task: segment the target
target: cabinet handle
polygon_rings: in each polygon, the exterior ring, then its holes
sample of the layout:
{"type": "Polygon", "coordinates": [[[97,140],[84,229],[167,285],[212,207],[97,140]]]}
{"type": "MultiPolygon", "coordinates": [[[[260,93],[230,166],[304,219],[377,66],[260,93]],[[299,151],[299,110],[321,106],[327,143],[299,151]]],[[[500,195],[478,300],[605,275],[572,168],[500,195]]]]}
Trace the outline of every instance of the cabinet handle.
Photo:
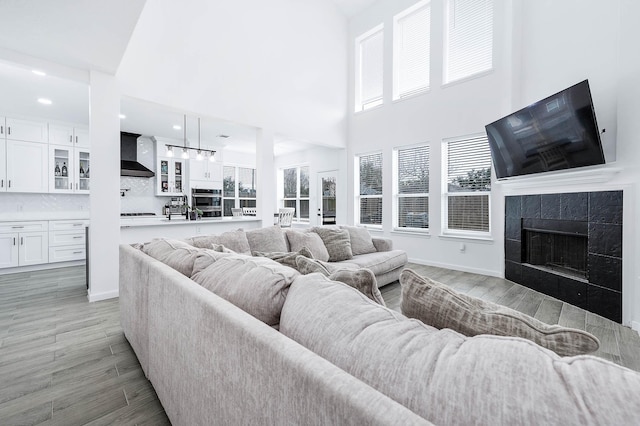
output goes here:
{"type": "Polygon", "coordinates": [[[8,133],[8,135],[11,135],[11,127],[7,127],[8,133]]]}
{"type": "Polygon", "coordinates": [[[22,229],[25,227],[23,226],[12,226],[12,229],[22,229]]]}
{"type": "Polygon", "coordinates": [[[81,254],[84,252],[80,251],[74,251],[73,254],[81,254]]]}
{"type": "Polygon", "coordinates": [[[78,143],[78,136],[76,136],[75,139],[76,139],[76,143],[78,143]]]}
{"type": "Polygon", "coordinates": [[[72,226],[81,226],[84,224],[80,223],[76,223],[72,224],[72,226]]]}
{"type": "Polygon", "coordinates": [[[8,188],[11,188],[11,180],[8,180],[8,188]]]}
{"type": "Polygon", "coordinates": [[[4,126],[0,126],[0,134],[4,134],[4,126]]]}
{"type": "Polygon", "coordinates": [[[20,237],[20,245],[24,245],[23,241],[23,237],[20,237]]]}
{"type": "Polygon", "coordinates": [[[80,239],[84,237],[81,236],[74,236],[73,239],[80,239]]]}
{"type": "Polygon", "coordinates": [[[17,238],[13,237],[13,244],[15,247],[16,243],[16,239],[17,238]]]}
{"type": "Polygon", "coordinates": [[[3,189],[4,185],[4,179],[3,179],[1,180],[0,181],[0,187],[2,187],[3,189]]]}
{"type": "Polygon", "coordinates": [[[78,190],[78,183],[75,184],[76,188],[74,189],[78,190]]]}
{"type": "Polygon", "coordinates": [[[70,136],[70,143],[74,142],[73,141],[73,138],[72,140],[73,136],[71,134],[70,136]]]}

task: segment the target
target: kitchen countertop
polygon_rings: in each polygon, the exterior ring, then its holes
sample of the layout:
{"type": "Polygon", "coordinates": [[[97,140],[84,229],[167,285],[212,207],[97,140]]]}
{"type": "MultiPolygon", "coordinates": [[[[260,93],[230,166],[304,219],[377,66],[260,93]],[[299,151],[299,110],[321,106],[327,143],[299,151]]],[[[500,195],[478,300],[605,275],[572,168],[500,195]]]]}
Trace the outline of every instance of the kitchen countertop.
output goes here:
{"type": "Polygon", "coordinates": [[[120,219],[120,224],[121,228],[135,227],[164,226],[209,224],[224,223],[224,224],[261,221],[262,218],[246,216],[248,217],[226,218],[203,218],[196,221],[187,220],[173,216],[171,220],[169,220],[163,216],[159,216],[155,217],[125,217],[120,219]]]}

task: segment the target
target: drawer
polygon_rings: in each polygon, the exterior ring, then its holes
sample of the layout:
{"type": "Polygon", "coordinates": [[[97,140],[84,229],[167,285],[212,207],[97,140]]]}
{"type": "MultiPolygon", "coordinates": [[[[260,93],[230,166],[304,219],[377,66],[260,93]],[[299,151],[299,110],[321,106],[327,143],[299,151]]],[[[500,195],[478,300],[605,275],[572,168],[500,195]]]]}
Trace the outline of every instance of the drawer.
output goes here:
{"type": "Polygon", "coordinates": [[[43,232],[48,230],[48,221],[30,221],[28,222],[0,222],[0,233],[29,232],[43,232]]]}
{"type": "Polygon", "coordinates": [[[77,245],[73,246],[51,247],[49,249],[49,263],[61,262],[65,261],[84,260],[86,256],[85,245],[77,245]]]}
{"type": "Polygon", "coordinates": [[[85,235],[84,228],[76,230],[60,231],[49,231],[49,246],[52,247],[57,246],[74,245],[85,244],[85,235]]]}
{"type": "Polygon", "coordinates": [[[88,226],[89,222],[88,220],[67,220],[63,221],[49,221],[49,231],[68,230],[82,230],[84,233],[84,227],[88,226]]]}

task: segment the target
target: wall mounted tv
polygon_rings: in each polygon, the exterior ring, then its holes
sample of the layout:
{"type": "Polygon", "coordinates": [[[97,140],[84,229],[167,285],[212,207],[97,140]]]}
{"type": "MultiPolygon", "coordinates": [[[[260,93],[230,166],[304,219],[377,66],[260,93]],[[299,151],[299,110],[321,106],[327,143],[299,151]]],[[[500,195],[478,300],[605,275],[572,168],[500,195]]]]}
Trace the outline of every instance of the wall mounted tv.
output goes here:
{"type": "Polygon", "coordinates": [[[605,160],[594,110],[588,80],[579,83],[485,126],[493,160],[495,176],[500,179],[516,176],[602,164],[605,160]]]}

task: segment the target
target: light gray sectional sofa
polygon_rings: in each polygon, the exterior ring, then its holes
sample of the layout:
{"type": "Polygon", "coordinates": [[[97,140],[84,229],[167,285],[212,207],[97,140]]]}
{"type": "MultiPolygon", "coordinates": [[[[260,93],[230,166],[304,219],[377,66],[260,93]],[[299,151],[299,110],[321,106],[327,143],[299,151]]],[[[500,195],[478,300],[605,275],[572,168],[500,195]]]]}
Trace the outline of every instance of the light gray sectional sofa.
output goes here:
{"type": "Polygon", "coordinates": [[[122,328],[173,425],[249,424],[360,425],[484,424],[509,425],[550,424],[640,424],[640,374],[589,355],[563,357],[522,338],[482,335],[469,338],[449,329],[439,330],[377,304],[360,291],[317,273],[303,275],[270,259],[217,251],[170,240],[157,240],[141,247],[120,245],[120,305],[122,328]]]}

